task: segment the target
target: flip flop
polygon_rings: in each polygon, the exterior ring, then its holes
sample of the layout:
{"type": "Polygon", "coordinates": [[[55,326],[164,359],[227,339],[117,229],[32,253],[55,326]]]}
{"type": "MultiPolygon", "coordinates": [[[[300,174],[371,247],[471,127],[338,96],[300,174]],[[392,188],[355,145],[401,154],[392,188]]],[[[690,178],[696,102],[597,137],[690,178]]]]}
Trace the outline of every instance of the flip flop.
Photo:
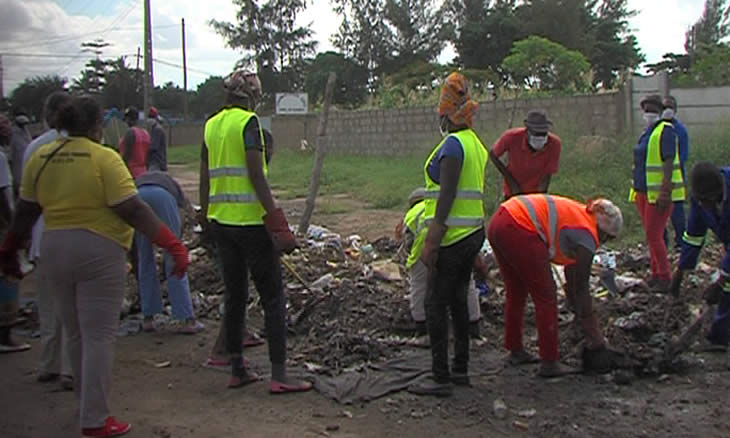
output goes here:
{"type": "MultiPolygon", "coordinates": [[[[231,364],[229,360],[225,360],[209,358],[202,364],[202,367],[216,371],[225,372],[229,372],[230,370],[231,364]]],[[[250,362],[244,357],[243,362],[244,367],[248,367],[250,362]]]]}
{"type": "Polygon", "coordinates": [[[242,342],[243,347],[249,348],[252,347],[260,346],[265,344],[265,341],[257,334],[253,332],[250,332],[244,339],[243,344],[242,342]]]}
{"type": "Polygon", "coordinates": [[[297,385],[287,384],[280,382],[272,380],[270,383],[270,394],[279,394],[292,393],[305,392],[311,390],[314,386],[308,382],[303,382],[297,385]]]}
{"type": "Polygon", "coordinates": [[[240,388],[247,385],[248,385],[259,381],[263,379],[258,375],[252,372],[247,372],[245,376],[240,377],[236,376],[231,376],[231,377],[227,386],[230,389],[240,388]]]}
{"type": "Polygon", "coordinates": [[[7,353],[13,353],[26,351],[30,349],[32,347],[28,344],[14,344],[10,345],[4,344],[0,344],[0,353],[4,354],[7,353]]]}

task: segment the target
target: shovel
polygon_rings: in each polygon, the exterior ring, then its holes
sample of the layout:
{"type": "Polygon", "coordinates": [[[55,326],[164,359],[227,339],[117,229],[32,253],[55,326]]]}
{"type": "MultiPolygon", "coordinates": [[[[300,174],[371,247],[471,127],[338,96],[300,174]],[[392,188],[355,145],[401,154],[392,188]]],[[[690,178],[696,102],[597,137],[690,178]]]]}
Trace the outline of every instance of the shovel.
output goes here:
{"type": "Polygon", "coordinates": [[[680,336],[676,341],[667,343],[664,352],[664,361],[672,361],[675,357],[688,349],[692,342],[699,333],[705,320],[714,313],[714,306],[709,304],[705,303],[702,310],[699,314],[696,319],[680,336]]]}

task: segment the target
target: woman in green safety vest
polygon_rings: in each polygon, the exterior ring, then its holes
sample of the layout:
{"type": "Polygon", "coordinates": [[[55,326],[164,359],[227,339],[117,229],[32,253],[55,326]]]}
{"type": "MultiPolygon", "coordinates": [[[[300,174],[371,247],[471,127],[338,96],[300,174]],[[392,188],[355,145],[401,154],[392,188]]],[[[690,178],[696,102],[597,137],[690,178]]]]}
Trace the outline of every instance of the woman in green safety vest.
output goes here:
{"type": "Polygon", "coordinates": [[[643,224],[651,258],[651,277],[648,282],[652,290],[658,292],[667,292],[671,281],[671,269],[663,236],[668,221],[671,216],[673,201],[685,199],[685,191],[678,153],[678,138],[671,122],[659,118],[663,108],[662,98],[657,95],[649,95],[641,101],[646,127],[634,149],[633,184],[629,201],[635,202],[643,224]]]}
{"type": "Polygon", "coordinates": [[[414,394],[447,396],[452,393],[454,384],[468,385],[469,337],[469,321],[467,303],[467,292],[473,264],[485,238],[483,199],[487,150],[472,129],[472,115],[479,105],[469,97],[466,79],[459,73],[454,72],[448,76],[441,90],[439,105],[439,126],[443,138],[428,157],[424,166],[425,194],[423,222],[428,232],[419,234],[415,245],[423,245],[420,258],[428,270],[426,301],[426,317],[432,354],[432,377],[408,389],[414,394]],[[452,316],[454,331],[454,351],[453,368],[449,368],[448,347],[448,310],[452,316]]]}

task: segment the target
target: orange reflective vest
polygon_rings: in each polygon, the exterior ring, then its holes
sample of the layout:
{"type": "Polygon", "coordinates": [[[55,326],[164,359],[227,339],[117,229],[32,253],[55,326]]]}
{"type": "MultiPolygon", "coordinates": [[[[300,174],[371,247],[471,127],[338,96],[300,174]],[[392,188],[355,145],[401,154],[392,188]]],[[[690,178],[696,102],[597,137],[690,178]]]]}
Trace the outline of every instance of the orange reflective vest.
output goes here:
{"type": "Polygon", "coordinates": [[[560,232],[564,229],[584,229],[589,231],[594,240],[597,248],[599,244],[597,222],[595,216],[587,211],[585,205],[573,200],[559,196],[542,194],[530,194],[513,197],[501,204],[518,224],[528,230],[537,233],[547,246],[553,263],[561,265],[570,265],[577,262],[561,253],[559,242],[560,232]]]}

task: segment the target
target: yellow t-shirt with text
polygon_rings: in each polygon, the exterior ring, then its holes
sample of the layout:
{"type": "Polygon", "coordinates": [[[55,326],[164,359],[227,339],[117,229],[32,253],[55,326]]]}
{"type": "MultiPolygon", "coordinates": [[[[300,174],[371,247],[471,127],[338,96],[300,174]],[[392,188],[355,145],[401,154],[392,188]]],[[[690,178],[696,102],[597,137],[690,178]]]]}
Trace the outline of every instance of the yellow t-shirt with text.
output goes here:
{"type": "Polygon", "coordinates": [[[132,245],[133,229],[109,208],[136,196],[137,191],[134,181],[122,159],[116,151],[102,146],[85,137],[61,138],[38,149],[27,162],[23,172],[20,196],[24,200],[38,203],[42,207],[46,230],[85,229],[111,239],[127,249],[132,245]],[[68,142],[50,160],[41,173],[36,184],[36,177],[52,152],[61,146],[64,142],[68,142]]]}

